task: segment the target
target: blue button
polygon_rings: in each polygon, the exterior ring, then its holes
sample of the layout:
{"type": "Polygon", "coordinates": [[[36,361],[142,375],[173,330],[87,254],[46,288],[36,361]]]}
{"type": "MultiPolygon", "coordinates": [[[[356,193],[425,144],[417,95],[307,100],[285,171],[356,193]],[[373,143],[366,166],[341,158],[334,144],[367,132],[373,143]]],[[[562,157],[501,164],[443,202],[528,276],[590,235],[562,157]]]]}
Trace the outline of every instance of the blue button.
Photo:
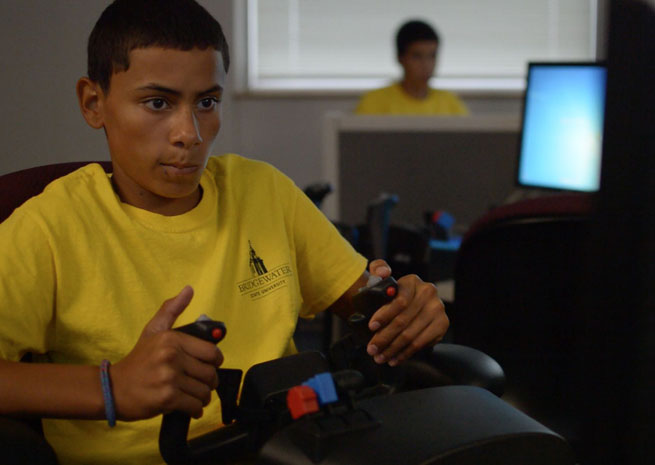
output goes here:
{"type": "Polygon", "coordinates": [[[338,400],[336,390],[332,376],[329,372],[325,372],[316,375],[304,382],[303,385],[311,387],[316,393],[321,406],[327,404],[335,402],[338,400]]]}

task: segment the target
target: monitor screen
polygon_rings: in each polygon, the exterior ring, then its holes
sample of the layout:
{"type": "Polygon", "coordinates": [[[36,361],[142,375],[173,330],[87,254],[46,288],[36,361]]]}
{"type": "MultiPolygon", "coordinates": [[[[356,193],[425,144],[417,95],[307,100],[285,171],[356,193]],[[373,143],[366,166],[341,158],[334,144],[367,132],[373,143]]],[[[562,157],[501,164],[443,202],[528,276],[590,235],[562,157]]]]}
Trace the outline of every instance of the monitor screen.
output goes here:
{"type": "Polygon", "coordinates": [[[606,67],[600,63],[529,63],[524,103],[522,131],[518,164],[517,184],[521,186],[537,188],[589,192],[597,191],[599,187],[606,79],[606,67]]]}

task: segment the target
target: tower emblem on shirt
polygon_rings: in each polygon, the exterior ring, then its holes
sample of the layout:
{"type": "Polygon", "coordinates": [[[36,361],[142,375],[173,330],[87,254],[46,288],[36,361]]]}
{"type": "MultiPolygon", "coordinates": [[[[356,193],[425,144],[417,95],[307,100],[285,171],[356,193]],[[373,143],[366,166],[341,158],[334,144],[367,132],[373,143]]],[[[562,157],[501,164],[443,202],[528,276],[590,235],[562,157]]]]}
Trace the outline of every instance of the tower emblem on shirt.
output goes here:
{"type": "Polygon", "coordinates": [[[276,292],[289,286],[290,280],[293,275],[293,271],[289,263],[284,263],[279,265],[275,265],[271,270],[267,268],[262,258],[258,255],[249,239],[248,244],[249,248],[248,263],[250,273],[250,277],[237,283],[238,290],[240,295],[253,301],[262,299],[276,292]]]}
{"type": "Polygon", "coordinates": [[[249,266],[251,270],[253,276],[259,275],[260,276],[266,274],[267,270],[263,260],[257,255],[249,240],[249,266]]]}

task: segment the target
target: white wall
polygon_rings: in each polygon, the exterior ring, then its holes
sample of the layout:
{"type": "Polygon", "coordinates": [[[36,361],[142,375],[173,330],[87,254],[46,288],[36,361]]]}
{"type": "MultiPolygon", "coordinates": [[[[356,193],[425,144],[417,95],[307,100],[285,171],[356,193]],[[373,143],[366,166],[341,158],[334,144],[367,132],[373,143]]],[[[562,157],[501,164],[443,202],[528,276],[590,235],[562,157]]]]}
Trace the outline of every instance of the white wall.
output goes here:
{"type": "MultiPolygon", "coordinates": [[[[3,91],[0,109],[0,138],[2,145],[0,156],[0,174],[38,165],[65,161],[109,159],[103,133],[88,128],[80,115],[74,89],[77,79],[86,73],[86,41],[95,21],[109,0],[0,0],[0,85],[3,91]]],[[[271,162],[289,175],[301,186],[321,179],[322,117],[328,111],[350,112],[355,106],[356,97],[296,97],[292,98],[237,96],[228,89],[223,106],[223,127],[215,147],[215,154],[230,151],[271,162]]],[[[520,107],[519,98],[464,97],[473,113],[501,113],[518,114],[520,107]]],[[[233,45],[233,2],[242,0],[200,0],[221,23],[229,40],[233,45]]],[[[234,88],[235,73],[231,69],[229,87],[234,88]]]]}
{"type": "Polygon", "coordinates": [[[0,4],[0,84],[3,91],[0,110],[0,137],[3,142],[0,154],[0,173],[36,165],[68,160],[108,159],[108,155],[103,145],[102,135],[87,128],[79,112],[75,95],[75,84],[79,76],[85,73],[85,40],[104,4],[100,1],[3,0],[0,4]]]}

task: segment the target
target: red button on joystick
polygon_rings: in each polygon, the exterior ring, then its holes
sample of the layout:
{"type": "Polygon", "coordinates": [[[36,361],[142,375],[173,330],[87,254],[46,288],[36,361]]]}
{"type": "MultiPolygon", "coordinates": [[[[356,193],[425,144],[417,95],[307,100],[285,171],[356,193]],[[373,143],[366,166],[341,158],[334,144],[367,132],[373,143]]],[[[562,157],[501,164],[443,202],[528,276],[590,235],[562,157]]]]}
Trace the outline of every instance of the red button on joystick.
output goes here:
{"type": "Polygon", "coordinates": [[[390,297],[391,297],[395,296],[396,292],[396,288],[394,286],[390,286],[386,288],[386,295],[390,297]]]}
{"type": "Polygon", "coordinates": [[[223,335],[223,331],[219,328],[214,328],[212,331],[212,338],[215,340],[219,340],[221,339],[223,335]]]}
{"type": "Polygon", "coordinates": [[[316,393],[311,387],[303,385],[297,386],[290,389],[287,394],[287,406],[294,420],[310,413],[314,413],[319,411],[319,406],[316,393]]]}

